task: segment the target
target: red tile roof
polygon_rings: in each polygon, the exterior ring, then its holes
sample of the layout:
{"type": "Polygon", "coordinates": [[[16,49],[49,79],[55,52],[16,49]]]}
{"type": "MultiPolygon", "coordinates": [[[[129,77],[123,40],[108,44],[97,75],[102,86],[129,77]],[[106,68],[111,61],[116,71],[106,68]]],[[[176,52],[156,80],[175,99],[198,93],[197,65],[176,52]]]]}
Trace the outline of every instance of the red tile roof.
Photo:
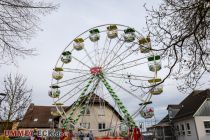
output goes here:
{"type": "Polygon", "coordinates": [[[23,119],[20,123],[18,127],[19,128],[50,128],[51,123],[49,121],[50,118],[53,119],[53,116],[51,114],[51,109],[56,107],[52,106],[36,106],[33,104],[31,104],[28,109],[23,119]],[[34,119],[39,119],[36,121],[34,121],[34,119]]]}

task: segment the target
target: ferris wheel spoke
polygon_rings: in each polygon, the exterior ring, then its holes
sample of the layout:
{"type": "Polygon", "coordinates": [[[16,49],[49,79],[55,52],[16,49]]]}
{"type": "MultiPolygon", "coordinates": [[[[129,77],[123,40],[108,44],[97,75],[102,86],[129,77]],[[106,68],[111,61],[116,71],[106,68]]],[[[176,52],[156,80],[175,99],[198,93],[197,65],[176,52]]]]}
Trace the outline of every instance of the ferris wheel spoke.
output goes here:
{"type": "Polygon", "coordinates": [[[111,82],[125,91],[139,100],[143,102],[144,102],[144,100],[131,92],[123,87],[119,85],[119,84],[108,78],[106,79],[109,80],[111,82]]]}
{"type": "Polygon", "coordinates": [[[63,68],[64,70],[64,72],[70,72],[74,73],[87,74],[87,75],[90,74],[89,70],[85,70],[77,69],[67,68],[63,68]]]}
{"type": "Polygon", "coordinates": [[[145,64],[149,62],[143,62],[141,63],[140,63],[133,65],[121,68],[121,69],[114,70],[109,72],[110,73],[111,73],[123,70],[127,69],[138,66],[139,65],[145,64]]]}
{"type": "MultiPolygon", "coordinates": [[[[85,80],[78,84],[69,91],[62,96],[57,100],[54,102],[58,102],[62,99],[68,95],[80,86],[92,77],[88,77],[90,78],[87,78],[87,80],[85,80]]],[[[68,99],[64,101],[64,103],[68,100],[75,96],[75,95],[79,93],[79,91],[76,93],[71,95],[68,99]]]]}
{"type": "Polygon", "coordinates": [[[83,75],[82,75],[72,78],[65,80],[57,82],[57,84],[65,83],[66,82],[77,79],[77,78],[81,78],[86,77],[89,75],[85,74],[83,75]]]}
{"type": "MultiPolygon", "coordinates": [[[[113,57],[109,60],[107,64],[105,62],[103,66],[105,69],[107,66],[108,65],[117,58],[116,57],[116,56],[119,51],[120,53],[120,50],[123,46],[125,42],[124,42],[120,45],[119,49],[115,49],[117,50],[116,53],[113,49],[113,52],[112,51],[109,53],[113,53],[114,53],[113,57]]],[[[111,57],[111,56],[110,55],[110,57],[111,57]]]]}
{"type": "Polygon", "coordinates": [[[76,57],[72,56],[72,58],[73,58],[77,61],[82,64],[88,68],[90,68],[90,66],[89,66],[78,59],[76,57]]]}
{"type": "MultiPolygon", "coordinates": [[[[119,37],[115,44],[109,52],[110,44],[109,45],[107,51],[109,51],[105,57],[101,65],[101,66],[105,66],[104,65],[111,54],[118,44],[118,43],[122,42],[121,41],[119,37]]],[[[119,46],[121,46],[120,44],[119,46]]]]}
{"type": "Polygon", "coordinates": [[[155,78],[150,76],[137,75],[131,74],[127,73],[129,74],[125,74],[113,73],[106,73],[107,75],[111,74],[110,75],[112,74],[118,76],[125,76],[132,77],[145,78],[155,78]]]}
{"type": "Polygon", "coordinates": [[[92,65],[93,66],[95,66],[94,62],[87,51],[85,47],[84,50],[92,65]]]}
{"type": "Polygon", "coordinates": [[[155,78],[153,77],[140,76],[132,75],[126,74],[128,75],[124,74],[116,74],[118,75],[111,73],[113,74],[107,74],[108,77],[110,77],[122,79],[136,80],[148,81],[149,78],[155,78]],[[146,78],[148,79],[145,79],[146,78]]]}
{"type": "Polygon", "coordinates": [[[109,47],[111,43],[111,39],[108,39],[106,35],[106,37],[105,42],[103,46],[103,48],[99,61],[99,65],[100,67],[102,65],[103,57],[104,54],[106,53],[104,52],[106,49],[109,50],[109,47]],[[106,48],[107,46],[107,41],[108,43],[108,48],[106,48]],[[109,40],[109,41],[108,42],[108,40],[109,40]]]}
{"type": "Polygon", "coordinates": [[[95,55],[95,63],[98,67],[99,65],[99,61],[100,63],[99,57],[100,53],[99,55],[99,48],[98,41],[94,43],[94,47],[95,55]]]}
{"type": "Polygon", "coordinates": [[[134,44],[130,47],[129,47],[124,51],[118,55],[114,55],[116,56],[111,60],[110,61],[105,67],[104,65],[105,70],[107,66],[112,64],[113,62],[114,64],[114,59],[115,61],[118,57],[120,60],[115,64],[111,65],[113,66],[121,62],[135,52],[133,49],[128,55],[127,55],[121,59],[120,58],[120,56],[127,52],[128,52],[128,50],[132,48],[135,44],[134,44]]]}
{"type": "Polygon", "coordinates": [[[140,58],[126,62],[123,63],[119,63],[124,61],[120,61],[112,66],[105,69],[111,70],[113,68],[121,66],[123,66],[127,65],[125,66],[130,65],[133,63],[135,64],[139,61],[148,57],[144,57],[140,58]]]}
{"type": "MultiPolygon", "coordinates": [[[[129,47],[125,50],[119,54],[117,55],[116,53],[113,58],[114,59],[110,59],[110,61],[103,67],[105,68],[109,65],[111,65],[114,61],[115,60],[118,58],[121,60],[118,62],[121,62],[123,60],[121,59],[120,58],[121,54],[122,55],[127,52],[129,52],[127,51],[133,47],[133,45],[130,47],[129,47]]],[[[133,51],[129,54],[131,55],[133,52],[133,51]]]]}
{"type": "Polygon", "coordinates": [[[85,78],[87,79],[77,79],[77,81],[73,81],[64,85],[59,86],[62,87],[71,86],[80,82],[82,82],[88,80],[90,78],[85,78]]]}

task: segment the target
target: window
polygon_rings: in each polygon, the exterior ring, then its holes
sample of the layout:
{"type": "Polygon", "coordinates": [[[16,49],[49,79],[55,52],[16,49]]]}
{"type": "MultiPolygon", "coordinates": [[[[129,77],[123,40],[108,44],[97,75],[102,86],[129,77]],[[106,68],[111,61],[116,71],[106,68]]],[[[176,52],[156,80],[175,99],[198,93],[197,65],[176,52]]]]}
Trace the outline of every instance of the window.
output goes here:
{"type": "MultiPolygon", "coordinates": [[[[70,124],[69,127],[70,129],[74,129],[74,125],[70,124]]],[[[81,123],[80,124],[81,126],[81,123]]]]}
{"type": "Polygon", "coordinates": [[[48,122],[52,122],[52,118],[49,118],[48,122]]]}
{"type": "Polygon", "coordinates": [[[176,130],[178,137],[180,134],[179,125],[176,126],[176,130]]]}
{"type": "Polygon", "coordinates": [[[87,108],[82,112],[81,111],[82,115],[90,115],[90,110],[91,109],[87,108]]]}
{"type": "Polygon", "coordinates": [[[186,127],[187,135],[191,135],[190,124],[188,123],[186,123],[186,127]]]}
{"type": "Polygon", "coordinates": [[[206,134],[210,134],[210,121],[204,121],[204,126],[206,134]]]}
{"type": "Polygon", "coordinates": [[[104,106],[100,106],[98,112],[98,116],[105,116],[105,107],[104,106]]]}
{"type": "Polygon", "coordinates": [[[99,123],[98,125],[98,129],[101,130],[101,129],[105,129],[105,123],[99,123]]]}
{"type": "Polygon", "coordinates": [[[87,123],[80,123],[80,126],[84,128],[90,129],[90,123],[89,122],[87,123]]]}
{"type": "Polygon", "coordinates": [[[184,135],[185,135],[185,129],[184,124],[181,124],[181,134],[184,135]]]}
{"type": "Polygon", "coordinates": [[[37,122],[38,120],[38,118],[34,118],[34,122],[37,122]]]}

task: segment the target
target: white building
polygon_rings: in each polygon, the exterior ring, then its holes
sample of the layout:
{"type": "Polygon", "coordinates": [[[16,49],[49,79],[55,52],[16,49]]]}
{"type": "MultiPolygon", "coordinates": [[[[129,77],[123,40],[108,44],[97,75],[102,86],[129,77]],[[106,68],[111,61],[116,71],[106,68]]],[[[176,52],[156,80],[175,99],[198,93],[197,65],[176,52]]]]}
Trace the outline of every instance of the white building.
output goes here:
{"type": "Polygon", "coordinates": [[[207,90],[201,91],[195,91],[193,92],[187,97],[178,105],[168,105],[168,115],[156,125],[150,128],[150,130],[153,130],[156,139],[159,140],[210,140],[210,91],[208,88],[207,90]]]}
{"type": "MultiPolygon", "coordinates": [[[[120,125],[122,121],[122,117],[120,115],[108,102],[97,95],[95,94],[94,93],[91,97],[90,102],[91,105],[87,107],[83,114],[75,125],[76,127],[80,127],[80,126],[87,129],[88,130],[82,129],[82,132],[87,134],[89,131],[89,130],[93,129],[92,133],[93,133],[94,136],[108,136],[106,135],[113,136],[119,136],[120,132],[120,128],[119,125],[120,125]]],[[[71,117],[74,119],[78,117],[76,116],[80,113],[80,109],[82,108],[77,108],[74,112],[73,116],[71,117]]],[[[72,106],[65,108],[65,110],[66,114],[69,114],[70,110],[71,110],[72,106]]],[[[62,128],[62,119],[60,116],[59,121],[59,128],[62,128]]],[[[76,128],[75,130],[74,128],[74,133],[77,133],[78,132],[78,128],[76,128]]],[[[68,128],[72,127],[70,123],[69,123],[67,128],[68,128]]]]}

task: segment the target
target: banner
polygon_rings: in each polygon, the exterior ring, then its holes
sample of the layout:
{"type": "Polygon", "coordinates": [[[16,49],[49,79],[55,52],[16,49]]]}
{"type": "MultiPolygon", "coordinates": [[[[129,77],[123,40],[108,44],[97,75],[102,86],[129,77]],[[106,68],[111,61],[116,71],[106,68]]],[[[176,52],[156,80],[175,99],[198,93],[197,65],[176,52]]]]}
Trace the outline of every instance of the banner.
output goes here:
{"type": "Polygon", "coordinates": [[[50,129],[28,129],[24,130],[22,129],[20,130],[5,130],[4,133],[5,136],[14,137],[61,137],[66,136],[68,135],[66,131],[66,134],[60,130],[50,129]]]}

